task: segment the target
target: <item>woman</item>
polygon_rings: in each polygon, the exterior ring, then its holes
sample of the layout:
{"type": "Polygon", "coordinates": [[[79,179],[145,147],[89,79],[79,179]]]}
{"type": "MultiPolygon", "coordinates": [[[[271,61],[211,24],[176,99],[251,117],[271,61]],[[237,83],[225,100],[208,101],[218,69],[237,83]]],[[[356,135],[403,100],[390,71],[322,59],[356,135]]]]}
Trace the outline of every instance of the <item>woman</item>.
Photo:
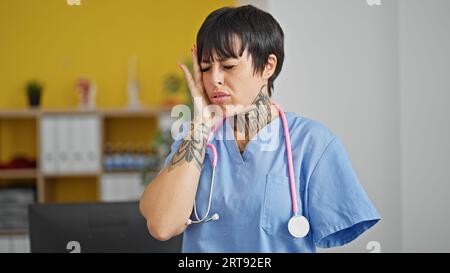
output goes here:
{"type": "Polygon", "coordinates": [[[218,106],[226,118],[222,123],[218,109],[203,111],[192,120],[189,133],[182,139],[175,141],[162,171],[147,187],[140,201],[140,209],[147,221],[150,234],[161,241],[183,233],[183,252],[315,252],[317,247],[333,247],[343,245],[353,240],[381,219],[360,184],[345,153],[343,146],[336,136],[321,124],[293,113],[284,113],[274,106],[270,98],[274,90],[274,82],[281,70],[284,58],[284,35],[280,26],[271,15],[252,6],[243,6],[236,8],[222,8],[213,12],[206,18],[197,35],[197,47],[191,49],[194,65],[194,75],[183,65],[179,65],[184,73],[192,95],[198,104],[218,106]],[[290,222],[293,211],[309,221],[303,222],[303,234],[297,236],[290,222]],[[284,117],[289,131],[293,166],[291,186],[288,158],[284,117]],[[208,143],[212,143],[217,151],[217,169],[212,183],[214,153],[208,143]]]}

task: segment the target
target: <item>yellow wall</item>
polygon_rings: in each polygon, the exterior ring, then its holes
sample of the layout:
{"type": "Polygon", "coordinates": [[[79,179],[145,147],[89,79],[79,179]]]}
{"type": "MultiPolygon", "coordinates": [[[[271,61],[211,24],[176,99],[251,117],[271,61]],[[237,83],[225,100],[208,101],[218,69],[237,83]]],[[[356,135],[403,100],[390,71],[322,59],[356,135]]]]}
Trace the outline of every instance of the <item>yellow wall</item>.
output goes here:
{"type": "MultiPolygon", "coordinates": [[[[77,107],[79,99],[75,87],[76,78],[83,75],[95,81],[97,85],[97,107],[118,107],[126,105],[126,87],[128,75],[128,60],[131,55],[136,55],[138,59],[138,77],[141,88],[140,94],[143,105],[156,105],[162,102],[162,84],[164,76],[174,72],[182,75],[176,63],[188,59],[190,46],[195,42],[196,32],[207,15],[218,7],[234,5],[234,0],[81,0],[81,6],[68,6],[66,0],[0,0],[0,109],[8,109],[27,108],[25,85],[28,80],[35,79],[42,81],[45,85],[41,108],[56,108],[77,107]]],[[[8,161],[15,155],[21,154],[32,157],[36,156],[36,128],[33,121],[0,121],[0,161],[8,161]]]]}
{"type": "Polygon", "coordinates": [[[24,87],[27,80],[36,78],[44,82],[45,87],[42,105],[45,108],[75,107],[79,102],[74,85],[78,76],[85,75],[97,82],[97,107],[115,107],[125,105],[128,57],[135,53],[138,58],[138,75],[141,86],[141,98],[144,105],[154,105],[160,103],[162,98],[162,78],[170,72],[178,72],[177,61],[188,57],[190,45],[195,41],[195,35],[204,18],[214,9],[235,4],[232,0],[81,0],[81,6],[68,6],[65,0],[0,0],[0,108],[27,108],[27,102],[24,87]]]}

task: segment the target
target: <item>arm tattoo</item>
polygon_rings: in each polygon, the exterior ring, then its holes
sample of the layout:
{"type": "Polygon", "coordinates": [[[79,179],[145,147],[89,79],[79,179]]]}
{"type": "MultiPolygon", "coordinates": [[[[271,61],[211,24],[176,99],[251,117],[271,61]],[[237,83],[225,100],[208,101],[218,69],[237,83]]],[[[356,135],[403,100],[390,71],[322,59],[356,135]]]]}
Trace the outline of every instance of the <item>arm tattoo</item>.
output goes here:
{"type": "Polygon", "coordinates": [[[174,155],[169,165],[168,172],[172,171],[175,167],[180,165],[186,162],[194,162],[197,168],[200,170],[203,163],[208,135],[210,131],[206,125],[202,123],[200,124],[194,124],[192,121],[191,126],[190,133],[180,146],[176,153],[174,155]]]}

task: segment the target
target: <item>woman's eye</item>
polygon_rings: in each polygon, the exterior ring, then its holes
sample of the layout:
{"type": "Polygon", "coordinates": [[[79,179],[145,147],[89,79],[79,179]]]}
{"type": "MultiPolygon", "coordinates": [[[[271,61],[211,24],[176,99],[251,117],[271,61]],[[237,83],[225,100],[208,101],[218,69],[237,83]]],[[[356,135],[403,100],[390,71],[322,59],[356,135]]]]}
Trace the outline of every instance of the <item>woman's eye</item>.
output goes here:
{"type": "Polygon", "coordinates": [[[209,70],[211,68],[207,67],[202,68],[201,69],[200,68],[201,72],[205,72],[209,70]]]}
{"type": "Polygon", "coordinates": [[[225,67],[223,68],[229,70],[234,68],[236,66],[234,65],[226,65],[222,66],[225,67]]]}

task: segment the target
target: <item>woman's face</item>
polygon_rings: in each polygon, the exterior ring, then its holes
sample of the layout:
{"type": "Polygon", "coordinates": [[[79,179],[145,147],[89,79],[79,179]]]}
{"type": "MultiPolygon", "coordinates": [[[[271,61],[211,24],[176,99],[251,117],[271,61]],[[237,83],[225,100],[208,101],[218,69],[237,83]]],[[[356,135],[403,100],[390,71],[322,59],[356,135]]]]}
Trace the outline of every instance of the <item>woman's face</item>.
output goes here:
{"type": "Polygon", "coordinates": [[[251,105],[261,90],[261,88],[267,84],[267,79],[258,73],[253,73],[252,57],[246,49],[241,56],[237,58],[232,58],[220,60],[213,53],[213,60],[201,60],[200,65],[202,73],[202,79],[205,90],[210,102],[213,104],[221,106],[222,110],[226,110],[225,105],[241,106],[245,107],[251,105]]]}

